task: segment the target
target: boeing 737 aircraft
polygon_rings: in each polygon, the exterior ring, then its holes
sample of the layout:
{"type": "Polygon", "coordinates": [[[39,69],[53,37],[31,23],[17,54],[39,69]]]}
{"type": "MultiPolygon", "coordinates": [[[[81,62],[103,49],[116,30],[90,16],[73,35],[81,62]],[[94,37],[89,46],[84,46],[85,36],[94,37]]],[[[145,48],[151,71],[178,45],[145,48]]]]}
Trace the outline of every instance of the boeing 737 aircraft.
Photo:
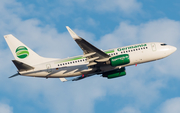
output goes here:
{"type": "Polygon", "coordinates": [[[66,77],[74,77],[71,81],[76,81],[94,75],[100,74],[104,77],[109,79],[119,77],[126,75],[125,67],[128,66],[158,60],[166,57],[176,51],[176,47],[171,46],[164,43],[155,42],[138,44],[122,47],[117,48],[104,51],[101,50],[91,44],[84,39],[80,37],[73,31],[67,26],[67,29],[72,37],[80,47],[83,51],[83,55],[77,56],[70,58],[63,59],[45,58],[40,56],[32,50],[27,46],[21,42],[12,35],[5,35],[4,37],[12,53],[16,60],[11,60],[18,69],[18,73],[14,75],[9,77],[10,78],[20,75],[35,77],[52,78],[60,78],[61,81],[67,81],[66,77]]]}

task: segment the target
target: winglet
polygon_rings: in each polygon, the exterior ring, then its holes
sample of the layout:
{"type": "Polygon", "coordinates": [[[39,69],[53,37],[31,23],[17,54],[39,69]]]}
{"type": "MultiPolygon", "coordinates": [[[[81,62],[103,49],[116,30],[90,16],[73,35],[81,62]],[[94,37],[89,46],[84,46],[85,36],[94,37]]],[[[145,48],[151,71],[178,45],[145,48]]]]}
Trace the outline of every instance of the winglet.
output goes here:
{"type": "Polygon", "coordinates": [[[81,39],[72,29],[67,26],[66,27],[71,36],[74,40],[77,39],[81,39]]]}
{"type": "Polygon", "coordinates": [[[59,78],[62,82],[66,82],[68,80],[64,78],[59,78]]]}

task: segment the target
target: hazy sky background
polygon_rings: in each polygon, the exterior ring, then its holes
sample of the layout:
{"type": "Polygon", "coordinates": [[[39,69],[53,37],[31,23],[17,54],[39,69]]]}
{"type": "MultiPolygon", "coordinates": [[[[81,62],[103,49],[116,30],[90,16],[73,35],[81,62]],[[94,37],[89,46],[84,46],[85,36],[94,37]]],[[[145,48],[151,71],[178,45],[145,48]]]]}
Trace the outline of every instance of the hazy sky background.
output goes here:
{"type": "Polygon", "coordinates": [[[180,39],[180,0],[174,0],[112,0],[40,0],[0,0],[0,62],[1,66],[0,71],[0,112],[3,113],[86,113],[180,113],[180,70],[179,72],[180,62],[179,58],[180,54],[180,39]],[[60,58],[64,58],[82,54],[82,51],[70,36],[65,27],[69,26],[79,35],[97,47],[104,50],[117,47],[125,46],[133,44],[149,42],[162,42],[177,47],[177,51],[171,55],[164,59],[153,62],[138,65],[137,67],[131,66],[126,68],[127,75],[122,77],[109,80],[98,75],[80,81],[63,83],[58,79],[46,79],[20,76],[10,79],[8,77],[16,73],[17,69],[10,60],[14,59],[3,37],[5,34],[12,34],[40,55],[45,57],[60,58]]]}

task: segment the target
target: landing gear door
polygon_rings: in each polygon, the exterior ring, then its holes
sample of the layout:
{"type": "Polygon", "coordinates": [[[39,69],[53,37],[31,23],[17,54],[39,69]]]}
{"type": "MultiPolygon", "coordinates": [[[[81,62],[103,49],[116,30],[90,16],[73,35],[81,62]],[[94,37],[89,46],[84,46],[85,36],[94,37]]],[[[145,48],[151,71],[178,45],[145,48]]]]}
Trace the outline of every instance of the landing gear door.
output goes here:
{"type": "Polygon", "coordinates": [[[49,64],[46,65],[47,71],[49,73],[51,73],[52,72],[51,65],[49,64]]]}
{"type": "Polygon", "coordinates": [[[151,44],[152,51],[156,51],[157,49],[156,48],[156,44],[154,43],[151,44]]]}

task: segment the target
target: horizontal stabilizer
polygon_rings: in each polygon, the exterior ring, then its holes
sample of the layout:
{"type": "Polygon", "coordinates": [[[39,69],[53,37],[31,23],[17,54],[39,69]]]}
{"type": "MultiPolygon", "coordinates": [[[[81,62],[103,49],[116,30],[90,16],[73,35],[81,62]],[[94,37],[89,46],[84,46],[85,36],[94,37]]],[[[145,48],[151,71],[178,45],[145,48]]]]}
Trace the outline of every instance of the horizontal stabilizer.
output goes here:
{"type": "Polygon", "coordinates": [[[9,77],[10,78],[14,77],[19,75],[19,73],[17,73],[9,77]]]}
{"type": "Polygon", "coordinates": [[[68,80],[64,78],[59,78],[62,82],[66,82],[68,80]]]}
{"type": "Polygon", "coordinates": [[[12,60],[12,61],[17,68],[20,72],[22,71],[26,71],[34,69],[34,67],[30,66],[29,65],[22,62],[16,60],[12,60]]]}

